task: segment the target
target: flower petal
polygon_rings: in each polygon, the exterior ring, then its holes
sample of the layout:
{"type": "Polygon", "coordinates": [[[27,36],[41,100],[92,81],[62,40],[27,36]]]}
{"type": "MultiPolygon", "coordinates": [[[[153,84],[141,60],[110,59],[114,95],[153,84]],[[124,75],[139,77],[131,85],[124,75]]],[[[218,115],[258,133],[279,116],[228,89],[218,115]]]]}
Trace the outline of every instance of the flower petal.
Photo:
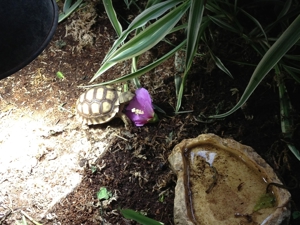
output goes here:
{"type": "Polygon", "coordinates": [[[134,98],[130,101],[129,105],[126,108],[125,114],[134,122],[136,126],[142,126],[145,124],[154,117],[154,111],[153,109],[151,97],[149,93],[146,89],[142,88],[136,90],[136,94],[134,98]]]}

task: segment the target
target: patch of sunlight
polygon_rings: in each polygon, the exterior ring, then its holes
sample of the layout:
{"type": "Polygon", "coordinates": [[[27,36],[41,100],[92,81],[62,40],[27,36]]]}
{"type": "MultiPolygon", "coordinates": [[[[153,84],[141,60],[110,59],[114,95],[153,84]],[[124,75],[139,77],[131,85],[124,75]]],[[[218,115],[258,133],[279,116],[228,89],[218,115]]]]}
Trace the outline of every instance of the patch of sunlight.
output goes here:
{"type": "MultiPolygon", "coordinates": [[[[72,129],[65,129],[68,122],[64,121],[59,125],[49,126],[47,123],[47,116],[36,112],[28,117],[24,111],[21,116],[14,113],[0,117],[0,201],[3,207],[9,207],[13,209],[24,207],[32,213],[36,213],[36,217],[43,217],[51,207],[76,188],[81,181],[82,177],[81,173],[82,169],[79,165],[79,161],[81,157],[89,158],[91,154],[95,154],[95,147],[91,145],[84,132],[80,130],[72,129]]],[[[96,152],[104,151],[106,143],[97,146],[96,152]]],[[[0,213],[4,208],[0,208],[0,213]]]]}
{"type": "Polygon", "coordinates": [[[15,120],[12,124],[6,124],[6,126],[1,125],[0,138],[1,147],[0,150],[1,157],[0,160],[0,173],[9,168],[13,169],[11,172],[15,170],[28,170],[24,166],[29,168],[37,164],[37,159],[32,156],[38,155],[39,147],[39,138],[37,133],[38,127],[38,122],[23,118],[19,120],[15,120]]]}

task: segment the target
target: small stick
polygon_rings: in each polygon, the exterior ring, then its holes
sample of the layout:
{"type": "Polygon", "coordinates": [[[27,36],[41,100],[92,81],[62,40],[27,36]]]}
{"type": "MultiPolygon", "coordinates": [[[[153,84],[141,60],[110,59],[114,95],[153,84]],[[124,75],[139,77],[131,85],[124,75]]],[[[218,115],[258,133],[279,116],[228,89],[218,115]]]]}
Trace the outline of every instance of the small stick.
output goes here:
{"type": "Polygon", "coordinates": [[[27,214],[23,211],[21,209],[21,213],[28,219],[36,225],[43,225],[37,222],[27,214]]]}
{"type": "Polygon", "coordinates": [[[125,138],[116,134],[113,134],[116,136],[124,140],[124,141],[128,141],[129,140],[125,138]]]}

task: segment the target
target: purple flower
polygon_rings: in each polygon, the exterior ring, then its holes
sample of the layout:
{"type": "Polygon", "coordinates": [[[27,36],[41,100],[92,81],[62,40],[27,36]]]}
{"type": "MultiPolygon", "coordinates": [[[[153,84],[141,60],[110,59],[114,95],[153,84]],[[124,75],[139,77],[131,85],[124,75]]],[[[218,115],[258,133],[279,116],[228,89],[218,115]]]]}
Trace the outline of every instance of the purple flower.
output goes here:
{"type": "Polygon", "coordinates": [[[125,113],[135,124],[137,126],[142,126],[150,122],[156,122],[157,118],[157,117],[153,109],[152,102],[151,98],[147,90],[143,88],[138,88],[135,93],[135,97],[131,100],[129,104],[126,108],[125,113]]]}

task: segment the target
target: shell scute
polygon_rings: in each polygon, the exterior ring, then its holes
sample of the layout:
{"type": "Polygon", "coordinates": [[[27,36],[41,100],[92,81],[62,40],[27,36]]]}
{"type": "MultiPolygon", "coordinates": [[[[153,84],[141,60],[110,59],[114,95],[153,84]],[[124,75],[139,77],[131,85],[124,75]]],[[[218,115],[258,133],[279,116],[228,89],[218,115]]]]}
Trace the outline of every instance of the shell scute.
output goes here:
{"type": "Polygon", "coordinates": [[[98,87],[92,88],[83,93],[78,99],[76,103],[77,118],[82,122],[89,125],[94,124],[100,124],[105,123],[109,121],[114,118],[119,111],[120,104],[119,99],[121,92],[117,91],[111,86],[100,86],[98,87]]]}

